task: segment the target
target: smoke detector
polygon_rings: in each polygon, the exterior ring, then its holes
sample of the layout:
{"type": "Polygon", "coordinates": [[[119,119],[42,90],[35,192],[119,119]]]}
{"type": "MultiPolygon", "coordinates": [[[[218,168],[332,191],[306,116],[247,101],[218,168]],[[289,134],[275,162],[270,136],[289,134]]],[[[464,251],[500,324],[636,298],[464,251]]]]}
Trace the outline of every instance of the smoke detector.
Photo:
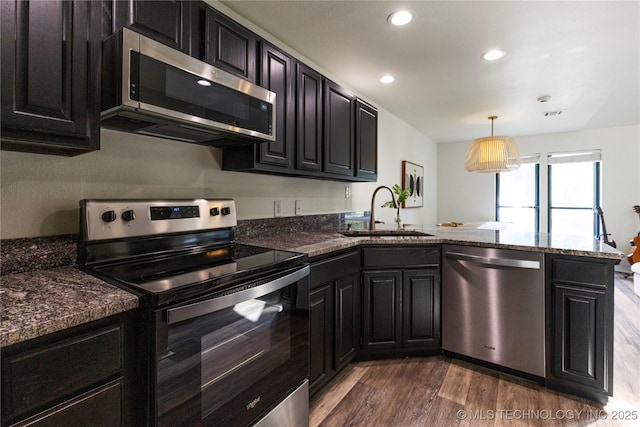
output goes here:
{"type": "Polygon", "coordinates": [[[551,98],[552,97],[548,95],[544,95],[537,98],[537,101],[540,103],[544,103],[548,102],[551,98]]]}

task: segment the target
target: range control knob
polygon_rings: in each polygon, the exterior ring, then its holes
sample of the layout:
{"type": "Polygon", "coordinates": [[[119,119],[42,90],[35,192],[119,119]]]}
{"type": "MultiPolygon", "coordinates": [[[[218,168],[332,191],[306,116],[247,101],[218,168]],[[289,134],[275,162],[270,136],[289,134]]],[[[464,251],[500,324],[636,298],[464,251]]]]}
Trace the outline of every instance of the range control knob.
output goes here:
{"type": "Polygon", "coordinates": [[[231,213],[231,209],[228,207],[223,207],[221,210],[222,215],[229,215],[231,213]]]}
{"type": "Polygon", "coordinates": [[[218,216],[220,213],[219,208],[215,207],[210,209],[210,216],[218,216]]]}
{"type": "Polygon", "coordinates": [[[109,223],[114,221],[118,218],[115,212],[116,211],[110,210],[102,213],[101,218],[103,221],[109,223]]]}
{"type": "Polygon", "coordinates": [[[129,222],[135,220],[135,212],[132,210],[127,210],[123,212],[121,216],[124,221],[129,222]]]}

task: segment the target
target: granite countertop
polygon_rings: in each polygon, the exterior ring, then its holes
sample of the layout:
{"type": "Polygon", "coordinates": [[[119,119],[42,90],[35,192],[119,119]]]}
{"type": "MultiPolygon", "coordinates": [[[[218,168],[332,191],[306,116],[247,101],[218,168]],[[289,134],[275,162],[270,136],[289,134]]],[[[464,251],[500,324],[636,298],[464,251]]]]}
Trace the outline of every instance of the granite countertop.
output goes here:
{"type": "MultiPolygon", "coordinates": [[[[624,258],[624,254],[616,249],[593,238],[573,235],[553,235],[546,233],[539,233],[502,230],[477,229],[458,227],[417,226],[406,226],[404,231],[416,231],[428,234],[423,236],[378,236],[346,237],[338,232],[306,232],[284,233],[275,235],[242,239],[240,243],[305,253],[311,258],[332,252],[360,245],[394,244],[409,245],[432,243],[436,244],[441,243],[460,244],[509,249],[522,250],[599,258],[618,259],[624,258]]],[[[392,228],[383,226],[376,228],[391,232],[392,228]]]]}
{"type": "Polygon", "coordinates": [[[45,270],[5,275],[1,277],[0,297],[2,308],[0,323],[0,348],[54,332],[133,309],[138,308],[138,297],[83,272],[72,266],[66,266],[45,270]]]}
{"type": "MultiPolygon", "coordinates": [[[[0,322],[0,348],[139,307],[138,297],[83,272],[71,265],[60,265],[72,262],[75,244],[73,239],[65,236],[54,245],[41,239],[26,239],[4,245],[2,263],[3,271],[0,295],[2,310],[0,322]],[[49,256],[42,257],[39,247],[47,248],[49,256]],[[59,247],[66,250],[54,251],[50,247],[59,247]]],[[[574,236],[559,236],[547,234],[459,227],[407,226],[404,231],[411,230],[429,234],[418,236],[369,236],[346,237],[338,232],[329,230],[307,232],[291,230],[275,234],[271,233],[241,236],[237,242],[246,244],[305,253],[312,259],[329,253],[362,245],[378,245],[382,244],[405,245],[449,243],[563,254],[577,256],[614,259],[624,259],[623,253],[593,238],[574,236]]],[[[393,227],[381,225],[377,229],[392,232],[393,227]]]]}

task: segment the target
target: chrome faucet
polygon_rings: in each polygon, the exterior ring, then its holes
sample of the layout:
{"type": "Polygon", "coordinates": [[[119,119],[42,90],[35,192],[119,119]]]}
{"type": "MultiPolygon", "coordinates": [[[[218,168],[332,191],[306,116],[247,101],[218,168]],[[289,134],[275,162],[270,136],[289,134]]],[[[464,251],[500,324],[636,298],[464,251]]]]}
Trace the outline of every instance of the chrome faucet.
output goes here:
{"type": "Polygon", "coordinates": [[[378,186],[374,191],[372,195],[371,202],[371,210],[370,208],[371,216],[369,230],[373,231],[375,228],[375,218],[374,214],[375,202],[375,197],[378,191],[382,189],[387,189],[390,193],[392,197],[392,201],[395,209],[398,209],[398,203],[395,195],[393,191],[390,187],[386,186],[378,186]]]}

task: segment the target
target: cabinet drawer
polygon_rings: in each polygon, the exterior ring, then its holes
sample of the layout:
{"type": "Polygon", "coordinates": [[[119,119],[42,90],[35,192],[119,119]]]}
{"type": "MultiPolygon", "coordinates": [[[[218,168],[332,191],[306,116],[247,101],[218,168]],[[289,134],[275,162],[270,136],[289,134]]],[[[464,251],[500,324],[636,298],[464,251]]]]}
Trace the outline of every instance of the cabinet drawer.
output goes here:
{"type": "Polygon", "coordinates": [[[123,425],[122,416],[122,385],[120,380],[116,380],[101,387],[97,388],[66,402],[18,423],[11,425],[13,427],[31,426],[36,427],[77,426],[102,426],[107,427],[123,425]]]}
{"type": "Polygon", "coordinates": [[[412,246],[410,247],[387,247],[363,248],[363,267],[372,267],[376,268],[387,267],[414,267],[428,265],[437,265],[440,261],[440,250],[438,246],[412,246]]]}
{"type": "Polygon", "coordinates": [[[611,283],[610,275],[612,275],[612,266],[604,262],[597,262],[592,259],[585,261],[574,259],[557,259],[553,259],[552,270],[552,277],[554,281],[568,282],[578,284],[593,285],[606,287],[607,283],[611,283]]]}
{"type": "Polygon", "coordinates": [[[352,252],[326,259],[312,264],[310,272],[310,288],[337,278],[342,277],[350,273],[358,271],[360,264],[359,252],[357,251],[352,252]]]}
{"type": "Polygon", "coordinates": [[[3,357],[2,369],[3,403],[5,415],[22,413],[34,409],[44,407],[48,404],[61,401],[75,393],[121,372],[122,368],[122,334],[121,325],[114,325],[87,333],[75,336],[53,344],[3,357]]]}

